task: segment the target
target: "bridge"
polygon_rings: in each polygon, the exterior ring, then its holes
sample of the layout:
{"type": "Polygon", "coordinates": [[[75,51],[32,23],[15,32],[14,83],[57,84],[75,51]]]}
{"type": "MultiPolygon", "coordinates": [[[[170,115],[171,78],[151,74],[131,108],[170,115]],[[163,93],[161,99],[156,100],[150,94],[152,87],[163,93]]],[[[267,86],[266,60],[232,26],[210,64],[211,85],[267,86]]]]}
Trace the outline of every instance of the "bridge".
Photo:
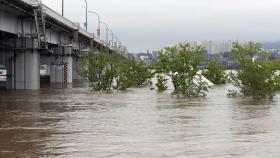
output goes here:
{"type": "Polygon", "coordinates": [[[116,42],[109,43],[105,43],[96,39],[93,33],[90,33],[81,28],[79,24],[71,21],[62,16],[43,4],[35,0],[0,0],[0,64],[6,66],[7,75],[7,89],[40,89],[40,67],[46,68],[46,73],[49,77],[49,81],[53,83],[71,83],[75,80],[81,79],[76,70],[77,63],[83,53],[87,53],[91,50],[96,50],[100,52],[107,50],[114,53],[120,52],[124,55],[126,55],[127,49],[116,42]]]}

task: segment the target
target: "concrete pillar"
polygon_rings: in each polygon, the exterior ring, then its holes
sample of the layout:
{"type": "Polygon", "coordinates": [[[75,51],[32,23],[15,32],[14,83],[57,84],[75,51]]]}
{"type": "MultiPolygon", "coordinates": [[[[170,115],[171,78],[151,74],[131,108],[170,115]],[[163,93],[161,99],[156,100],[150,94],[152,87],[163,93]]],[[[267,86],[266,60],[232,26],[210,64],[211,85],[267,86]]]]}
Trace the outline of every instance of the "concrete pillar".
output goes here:
{"type": "Polygon", "coordinates": [[[65,56],[57,58],[56,61],[52,62],[51,66],[50,67],[50,77],[51,83],[72,83],[73,81],[73,59],[71,55],[65,55],[65,56]]]}
{"type": "Polygon", "coordinates": [[[78,58],[73,58],[73,71],[72,72],[73,76],[73,80],[81,80],[82,78],[79,74],[77,70],[78,62],[78,58]]]}
{"type": "Polygon", "coordinates": [[[95,38],[93,33],[91,33],[90,36],[89,46],[89,50],[92,51],[94,50],[94,38],[95,38]]]}
{"type": "Polygon", "coordinates": [[[10,57],[7,62],[7,89],[12,90],[10,89],[15,89],[15,82],[14,77],[15,77],[14,73],[15,75],[14,69],[15,71],[14,65],[15,67],[14,62],[14,57],[10,57]]]}
{"type": "Polygon", "coordinates": [[[79,34],[80,24],[76,22],[75,22],[73,26],[74,27],[73,36],[72,43],[73,49],[79,50],[79,34]]]}
{"type": "Polygon", "coordinates": [[[65,64],[67,64],[67,83],[72,83],[73,81],[73,60],[72,56],[68,56],[64,57],[65,60],[65,64]]]}
{"type": "Polygon", "coordinates": [[[15,64],[14,62],[15,70],[14,74],[15,76],[15,89],[40,89],[40,55],[37,50],[32,50],[34,51],[28,50],[30,51],[18,52],[15,58],[15,64]]]}
{"type": "Polygon", "coordinates": [[[51,83],[63,83],[64,77],[63,78],[64,73],[63,75],[64,70],[64,66],[63,62],[59,63],[60,62],[53,62],[50,67],[50,79],[51,83]]]}

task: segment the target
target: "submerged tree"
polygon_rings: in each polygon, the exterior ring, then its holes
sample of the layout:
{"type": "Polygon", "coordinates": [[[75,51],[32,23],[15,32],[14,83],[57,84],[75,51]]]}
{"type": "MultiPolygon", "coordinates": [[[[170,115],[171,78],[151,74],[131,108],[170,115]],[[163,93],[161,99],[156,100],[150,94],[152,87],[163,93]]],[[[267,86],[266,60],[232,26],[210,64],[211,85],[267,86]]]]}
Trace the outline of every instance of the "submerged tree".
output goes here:
{"type": "MultiPolygon", "coordinates": [[[[195,49],[191,48],[189,44],[179,44],[178,46],[168,47],[162,50],[159,54],[158,60],[155,67],[156,69],[156,73],[163,76],[168,76],[172,79],[172,83],[175,89],[173,93],[174,95],[188,97],[193,97],[206,96],[206,92],[208,91],[208,87],[206,83],[202,81],[201,77],[198,73],[199,69],[199,64],[201,64],[204,50],[201,46],[195,49]]],[[[163,82],[165,78],[161,77],[157,78],[158,82],[157,88],[164,90],[163,82]]]]}
{"type": "Polygon", "coordinates": [[[208,62],[207,70],[203,72],[203,75],[213,83],[216,84],[225,84],[227,80],[227,77],[225,71],[225,66],[217,62],[217,61],[212,60],[208,62]]]}
{"type": "Polygon", "coordinates": [[[136,61],[133,57],[130,56],[126,58],[121,55],[117,53],[111,53],[107,50],[101,53],[93,51],[86,55],[82,57],[79,63],[78,71],[89,83],[90,88],[97,91],[104,90],[110,90],[113,88],[119,90],[124,90],[130,87],[147,85],[153,76],[150,72],[148,68],[144,63],[136,61]]]}
{"type": "Polygon", "coordinates": [[[245,96],[256,98],[268,98],[266,97],[272,98],[280,89],[280,76],[275,73],[279,70],[279,65],[275,62],[268,60],[269,54],[266,52],[261,51],[261,45],[258,43],[250,43],[242,45],[238,43],[235,43],[233,49],[233,58],[237,61],[239,65],[239,69],[236,75],[231,74],[231,79],[233,83],[236,87],[240,88],[240,92],[245,96]]]}
{"type": "Polygon", "coordinates": [[[115,89],[124,90],[130,87],[139,87],[146,86],[150,85],[151,79],[154,75],[155,74],[151,73],[147,65],[141,61],[137,61],[133,56],[129,56],[129,57],[117,63],[119,64],[118,66],[116,80],[116,86],[114,87],[115,89]]]}
{"type": "Polygon", "coordinates": [[[112,86],[112,82],[116,74],[115,69],[115,63],[116,59],[114,59],[110,58],[111,53],[110,55],[109,51],[105,51],[104,53],[92,52],[88,53],[88,54],[83,56],[79,63],[78,70],[78,71],[83,78],[87,79],[88,82],[91,89],[97,90],[110,90],[112,86]]]}
{"type": "Polygon", "coordinates": [[[159,92],[163,92],[163,91],[167,90],[168,86],[167,85],[168,78],[167,80],[163,75],[157,75],[157,81],[156,86],[159,92]]]}

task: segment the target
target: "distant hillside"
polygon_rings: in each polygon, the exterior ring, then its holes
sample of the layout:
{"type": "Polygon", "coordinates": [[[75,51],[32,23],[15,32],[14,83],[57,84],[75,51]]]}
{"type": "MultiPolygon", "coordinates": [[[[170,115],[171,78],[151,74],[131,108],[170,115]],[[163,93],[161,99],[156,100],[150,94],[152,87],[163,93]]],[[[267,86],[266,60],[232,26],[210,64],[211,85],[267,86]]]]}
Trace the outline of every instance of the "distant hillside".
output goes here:
{"type": "Polygon", "coordinates": [[[280,41],[275,41],[277,42],[265,42],[263,43],[263,47],[269,49],[276,48],[280,48],[280,41]]]}

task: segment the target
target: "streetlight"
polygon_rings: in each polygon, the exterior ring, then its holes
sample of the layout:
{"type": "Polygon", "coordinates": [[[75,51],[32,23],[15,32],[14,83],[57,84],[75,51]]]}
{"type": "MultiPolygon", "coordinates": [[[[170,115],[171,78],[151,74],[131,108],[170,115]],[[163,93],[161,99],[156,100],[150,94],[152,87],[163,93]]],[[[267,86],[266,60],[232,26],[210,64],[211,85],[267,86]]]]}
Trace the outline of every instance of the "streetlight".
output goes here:
{"type": "Polygon", "coordinates": [[[88,5],[87,0],[85,0],[86,8],[86,20],[85,24],[86,30],[87,32],[88,26],[88,5]]]}
{"type": "Polygon", "coordinates": [[[106,44],[108,44],[108,33],[109,29],[108,25],[104,22],[99,22],[105,25],[106,27],[106,44]]]}
{"type": "Polygon", "coordinates": [[[62,0],[62,16],[64,16],[64,0],[62,0]]]}
{"type": "Polygon", "coordinates": [[[121,43],[119,39],[117,39],[119,38],[115,36],[116,44],[116,48],[118,51],[119,47],[120,43],[121,43]]]}
{"type": "MultiPolygon", "coordinates": [[[[88,23],[87,25],[88,21],[88,13],[87,15],[88,11],[87,12],[88,8],[88,5],[87,0],[84,0],[86,5],[86,21],[84,25],[86,27],[86,31],[88,27],[87,28],[88,23]]],[[[64,0],[62,0],[62,16],[64,16],[64,0]]]]}
{"type": "Polygon", "coordinates": [[[111,44],[113,48],[114,40],[114,34],[112,30],[110,28],[109,30],[111,33],[112,39],[111,40],[111,44]]]}
{"type": "Polygon", "coordinates": [[[89,11],[87,12],[97,15],[98,19],[98,26],[97,33],[99,41],[100,41],[100,23],[101,23],[99,14],[97,12],[89,11]]]}

